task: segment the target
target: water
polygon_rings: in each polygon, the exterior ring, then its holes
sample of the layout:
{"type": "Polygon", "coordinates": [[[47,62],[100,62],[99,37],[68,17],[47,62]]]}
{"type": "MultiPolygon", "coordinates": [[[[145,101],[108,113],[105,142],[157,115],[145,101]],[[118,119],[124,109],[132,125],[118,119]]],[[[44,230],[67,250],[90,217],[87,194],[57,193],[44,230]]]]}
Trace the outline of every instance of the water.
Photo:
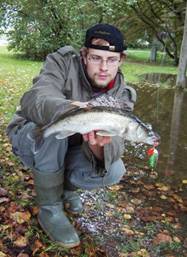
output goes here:
{"type": "Polygon", "coordinates": [[[181,183],[183,179],[187,179],[187,116],[186,112],[187,108],[187,90],[177,90],[174,88],[175,78],[173,75],[169,76],[165,74],[163,75],[148,75],[144,76],[141,84],[135,87],[138,95],[138,100],[135,109],[135,114],[142,119],[142,120],[152,124],[154,129],[161,135],[161,142],[159,149],[160,154],[157,169],[160,177],[164,179],[169,179],[171,183],[181,183]],[[165,75],[166,80],[164,80],[164,75],[165,75]]]}

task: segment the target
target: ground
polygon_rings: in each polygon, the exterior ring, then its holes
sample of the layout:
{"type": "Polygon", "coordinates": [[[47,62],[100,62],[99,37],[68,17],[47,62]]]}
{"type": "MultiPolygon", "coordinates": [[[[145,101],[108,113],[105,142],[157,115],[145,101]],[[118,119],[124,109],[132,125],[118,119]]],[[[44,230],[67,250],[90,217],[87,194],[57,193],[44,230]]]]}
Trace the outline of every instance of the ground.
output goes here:
{"type": "Polygon", "coordinates": [[[187,256],[187,237],[184,227],[184,221],[187,211],[187,198],[185,195],[185,184],[180,186],[171,185],[160,182],[157,172],[149,169],[143,160],[140,166],[137,160],[130,157],[126,159],[127,167],[127,172],[119,184],[106,188],[89,192],[90,191],[80,191],[81,197],[84,203],[84,212],[79,216],[71,216],[70,219],[77,229],[80,236],[81,242],[80,246],[70,250],[64,249],[51,242],[43,232],[39,226],[37,220],[37,215],[38,209],[35,200],[35,195],[31,171],[25,169],[11,153],[11,147],[7,140],[5,133],[5,124],[1,120],[1,127],[0,146],[1,144],[0,159],[0,209],[1,213],[0,222],[0,257],[20,257],[37,256],[44,257],[53,256],[57,257],[64,256],[71,256],[90,257],[94,256],[123,257],[162,257],[187,256]]]}

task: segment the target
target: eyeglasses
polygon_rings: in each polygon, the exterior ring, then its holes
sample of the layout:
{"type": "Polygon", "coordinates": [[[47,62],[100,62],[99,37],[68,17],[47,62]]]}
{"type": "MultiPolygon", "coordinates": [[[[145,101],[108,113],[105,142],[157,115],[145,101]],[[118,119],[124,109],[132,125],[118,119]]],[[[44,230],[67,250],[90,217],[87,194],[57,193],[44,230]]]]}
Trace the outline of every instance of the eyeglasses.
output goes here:
{"type": "Polygon", "coordinates": [[[96,65],[100,65],[104,62],[106,62],[107,66],[111,67],[117,65],[120,61],[121,60],[117,57],[108,57],[106,60],[101,57],[102,56],[94,55],[89,55],[88,58],[89,62],[96,65]]]}

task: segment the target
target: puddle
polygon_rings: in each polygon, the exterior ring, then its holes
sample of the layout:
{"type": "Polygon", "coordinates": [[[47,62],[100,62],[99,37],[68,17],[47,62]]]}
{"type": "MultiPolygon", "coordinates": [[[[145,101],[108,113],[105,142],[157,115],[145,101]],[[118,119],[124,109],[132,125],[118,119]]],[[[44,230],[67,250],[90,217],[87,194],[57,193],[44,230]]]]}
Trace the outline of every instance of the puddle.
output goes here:
{"type": "Polygon", "coordinates": [[[154,84],[162,83],[166,84],[171,87],[175,86],[176,82],[176,75],[174,74],[157,73],[148,73],[146,74],[142,74],[140,77],[141,80],[144,81],[148,81],[151,85],[151,83],[154,84]]]}
{"type": "MultiPolygon", "coordinates": [[[[139,85],[134,86],[137,91],[138,99],[135,108],[135,114],[139,117],[145,122],[152,124],[155,131],[158,132],[161,137],[161,143],[159,147],[159,160],[157,170],[161,179],[176,183],[181,183],[183,179],[187,179],[187,117],[186,113],[187,107],[187,90],[177,90],[172,87],[172,84],[167,84],[170,86],[166,87],[159,86],[157,81],[157,87],[149,82],[143,83],[143,82],[139,85]]],[[[157,74],[151,77],[155,79],[153,83],[156,83],[157,74]]]]}

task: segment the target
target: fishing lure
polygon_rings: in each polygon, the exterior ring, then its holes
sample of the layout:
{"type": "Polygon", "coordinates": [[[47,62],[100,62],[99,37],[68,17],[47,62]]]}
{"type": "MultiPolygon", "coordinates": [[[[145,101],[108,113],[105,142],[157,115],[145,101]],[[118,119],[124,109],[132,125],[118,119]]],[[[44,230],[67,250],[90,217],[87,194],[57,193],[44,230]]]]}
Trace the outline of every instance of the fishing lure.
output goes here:
{"type": "Polygon", "coordinates": [[[158,160],[158,151],[155,147],[151,147],[153,148],[148,149],[147,154],[149,156],[148,161],[148,165],[151,170],[154,170],[156,167],[158,160]]]}

